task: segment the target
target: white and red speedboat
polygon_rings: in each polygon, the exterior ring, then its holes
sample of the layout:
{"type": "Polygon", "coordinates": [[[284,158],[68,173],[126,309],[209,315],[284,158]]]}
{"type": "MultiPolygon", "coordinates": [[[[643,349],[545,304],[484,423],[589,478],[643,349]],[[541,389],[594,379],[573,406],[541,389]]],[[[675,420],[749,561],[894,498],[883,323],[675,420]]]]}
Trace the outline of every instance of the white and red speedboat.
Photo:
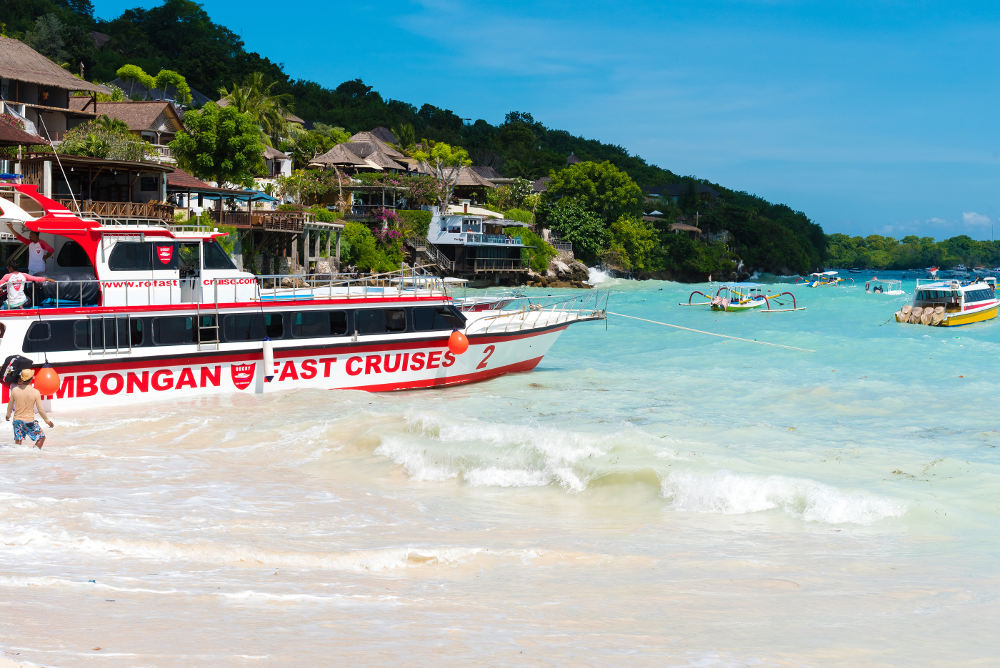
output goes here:
{"type": "MultiPolygon", "coordinates": [[[[126,225],[82,218],[27,185],[12,185],[0,195],[32,199],[42,211],[41,216],[21,215],[18,221],[56,248],[45,271],[56,283],[36,284],[33,306],[0,313],[0,361],[13,354],[29,358],[37,366],[49,363],[59,375],[59,387],[51,396],[53,410],[95,407],[164,398],[186,398],[233,392],[260,393],[296,388],[353,389],[381,391],[434,387],[478,381],[535,367],[562,331],[572,323],[603,318],[607,295],[594,292],[558,303],[464,313],[458,310],[440,280],[401,279],[401,274],[348,280],[291,278],[298,287],[287,287],[290,277],[260,277],[239,270],[218,242],[221,232],[161,225],[126,225]],[[454,330],[465,333],[469,348],[458,355],[448,345],[454,330]]],[[[25,213],[1,198],[0,207],[25,213]]],[[[8,401],[9,389],[3,386],[3,401],[8,401]]]]}

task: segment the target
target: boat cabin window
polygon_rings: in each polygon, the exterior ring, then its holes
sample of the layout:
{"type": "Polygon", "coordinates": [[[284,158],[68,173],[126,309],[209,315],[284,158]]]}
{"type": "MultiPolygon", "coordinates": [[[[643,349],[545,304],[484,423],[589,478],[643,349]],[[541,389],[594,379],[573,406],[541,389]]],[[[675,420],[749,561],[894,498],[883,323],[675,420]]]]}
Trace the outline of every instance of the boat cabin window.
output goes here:
{"type": "Polygon", "coordinates": [[[108,267],[114,271],[135,271],[168,270],[177,269],[177,254],[173,243],[137,242],[119,241],[114,246],[108,260],[108,267]]]}
{"type": "Polygon", "coordinates": [[[142,320],[136,320],[126,317],[117,317],[113,318],[99,318],[72,321],[73,329],[73,340],[76,349],[108,349],[137,347],[143,345],[143,337],[145,326],[142,320]]]}
{"type": "Polygon", "coordinates": [[[987,289],[971,290],[966,293],[966,301],[971,301],[975,302],[982,301],[991,300],[995,298],[995,292],[991,289],[987,289]]]}
{"type": "Polygon", "coordinates": [[[246,313],[242,314],[231,314],[223,316],[222,323],[223,341],[262,341],[265,336],[273,340],[282,338],[284,333],[283,320],[282,314],[274,313],[263,314],[259,313],[246,313]]]}
{"type": "Polygon", "coordinates": [[[412,309],[413,330],[418,331],[427,331],[461,329],[465,327],[465,318],[452,307],[447,306],[417,307],[412,309]]]}
{"type": "Polygon", "coordinates": [[[178,244],[179,266],[182,277],[200,273],[201,266],[200,243],[183,243],[178,244]]]}
{"type": "Polygon", "coordinates": [[[355,327],[358,334],[379,334],[406,331],[406,324],[405,309],[365,309],[355,311],[355,327]]]}
{"type": "Polygon", "coordinates": [[[219,245],[216,241],[212,241],[206,240],[203,244],[203,260],[205,269],[237,269],[229,256],[219,245]]]}
{"type": "Polygon", "coordinates": [[[197,342],[193,316],[169,316],[165,317],[153,318],[153,337],[156,345],[188,344],[197,342]]]}
{"type": "Polygon", "coordinates": [[[305,311],[292,314],[292,336],[296,338],[303,338],[346,335],[349,331],[346,311],[305,311]]]}
{"type": "Polygon", "coordinates": [[[70,240],[63,244],[56,259],[57,266],[66,268],[92,268],[91,261],[82,247],[77,242],[70,240]]]}
{"type": "Polygon", "coordinates": [[[145,324],[142,320],[122,316],[75,320],[56,320],[45,322],[35,322],[29,328],[23,344],[24,352],[50,352],[76,350],[89,350],[126,349],[143,345],[144,339],[145,324]]]}
{"type": "Polygon", "coordinates": [[[53,350],[72,348],[72,321],[54,321],[52,322],[35,322],[28,328],[23,346],[24,352],[47,352],[53,350]]]}

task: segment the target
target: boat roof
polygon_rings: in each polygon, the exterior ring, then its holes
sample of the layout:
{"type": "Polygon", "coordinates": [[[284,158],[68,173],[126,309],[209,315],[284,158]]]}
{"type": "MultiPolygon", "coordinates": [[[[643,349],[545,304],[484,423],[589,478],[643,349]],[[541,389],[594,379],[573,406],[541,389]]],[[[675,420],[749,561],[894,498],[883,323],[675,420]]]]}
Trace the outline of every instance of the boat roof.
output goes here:
{"type": "Polygon", "coordinates": [[[754,288],[758,288],[763,287],[763,284],[758,283],[744,282],[733,282],[731,283],[725,283],[720,286],[720,288],[739,289],[754,288]]]}
{"type": "Polygon", "coordinates": [[[835,276],[840,272],[833,270],[827,270],[829,271],[818,272],[814,272],[809,275],[814,276],[820,277],[825,276],[835,276]]]}
{"type": "MultiPolygon", "coordinates": [[[[27,230],[70,238],[79,242],[82,237],[97,238],[101,235],[117,236],[162,237],[179,240],[213,239],[227,235],[223,232],[198,225],[175,225],[157,224],[124,225],[104,222],[80,217],[59,203],[39,193],[36,185],[16,184],[11,188],[34,201],[43,209],[43,215],[19,221],[27,230]]],[[[14,205],[4,198],[3,205],[5,211],[14,205]]]]}
{"type": "Polygon", "coordinates": [[[0,221],[7,222],[23,222],[35,219],[32,215],[19,206],[7,199],[0,197],[0,221]]]}
{"type": "Polygon", "coordinates": [[[989,284],[981,280],[970,282],[964,282],[954,279],[945,279],[924,283],[917,282],[917,289],[961,290],[964,291],[973,289],[977,287],[989,287],[989,284]]]}

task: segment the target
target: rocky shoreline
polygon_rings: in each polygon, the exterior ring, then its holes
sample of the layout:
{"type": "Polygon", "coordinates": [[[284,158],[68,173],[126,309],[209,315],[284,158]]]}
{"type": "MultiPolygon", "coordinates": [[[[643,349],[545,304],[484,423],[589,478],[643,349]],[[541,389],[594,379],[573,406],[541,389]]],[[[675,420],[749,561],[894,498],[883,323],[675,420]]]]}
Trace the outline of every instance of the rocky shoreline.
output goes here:
{"type": "Polygon", "coordinates": [[[585,282],[589,279],[589,271],[586,265],[577,260],[571,260],[565,261],[557,258],[551,261],[545,274],[540,274],[530,270],[525,284],[529,287],[562,288],[577,288],[588,289],[593,287],[585,282]]]}

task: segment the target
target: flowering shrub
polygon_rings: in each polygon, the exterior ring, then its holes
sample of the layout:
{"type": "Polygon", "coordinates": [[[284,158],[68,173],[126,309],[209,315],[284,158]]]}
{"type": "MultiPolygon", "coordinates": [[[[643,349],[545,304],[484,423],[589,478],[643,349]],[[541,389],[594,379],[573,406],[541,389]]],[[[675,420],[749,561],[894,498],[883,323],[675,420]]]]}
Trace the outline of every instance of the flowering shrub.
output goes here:
{"type": "Polygon", "coordinates": [[[25,126],[24,122],[20,119],[8,113],[0,114],[0,121],[6,124],[14,127],[21,130],[25,130],[25,126]]]}
{"type": "Polygon", "coordinates": [[[382,228],[374,232],[377,238],[383,243],[388,245],[390,243],[401,239],[403,235],[399,230],[386,228],[382,228]]]}
{"type": "Polygon", "coordinates": [[[384,226],[399,223],[399,215],[393,210],[381,208],[374,210],[373,215],[376,221],[384,226]]]}

